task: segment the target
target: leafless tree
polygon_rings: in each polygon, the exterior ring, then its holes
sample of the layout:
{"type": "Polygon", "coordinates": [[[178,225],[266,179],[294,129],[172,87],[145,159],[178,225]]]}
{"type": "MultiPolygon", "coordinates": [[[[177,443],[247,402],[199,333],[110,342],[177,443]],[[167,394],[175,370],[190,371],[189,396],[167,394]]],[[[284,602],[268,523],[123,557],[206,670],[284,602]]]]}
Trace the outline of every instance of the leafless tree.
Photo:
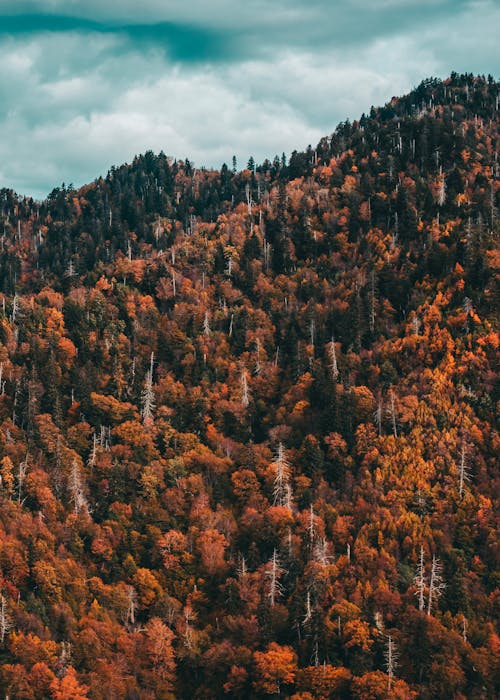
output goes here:
{"type": "Polygon", "coordinates": [[[423,611],[425,607],[425,590],[426,586],[425,581],[425,573],[424,550],[422,545],[420,548],[419,561],[416,574],[414,580],[416,587],[416,594],[418,598],[419,606],[419,610],[423,611]]]}
{"type": "Polygon", "coordinates": [[[248,407],[250,400],[250,392],[248,384],[247,373],[246,368],[243,368],[240,376],[240,380],[242,395],[242,404],[244,407],[248,407]]]}
{"type": "Polygon", "coordinates": [[[329,346],[330,369],[332,378],[335,383],[339,376],[338,364],[337,361],[335,343],[333,335],[329,346]]]}
{"type": "Polygon", "coordinates": [[[274,549],[271,559],[269,560],[266,572],[266,576],[269,581],[269,587],[268,596],[271,607],[274,607],[277,598],[281,596],[283,591],[283,588],[280,582],[280,577],[286,572],[281,566],[278,557],[276,549],[274,549]]]}
{"type": "Polygon", "coordinates": [[[463,444],[461,449],[461,453],[459,466],[458,470],[459,482],[459,495],[461,499],[463,497],[465,484],[467,482],[469,482],[471,477],[469,468],[467,464],[466,457],[466,451],[465,444],[463,444]]]}
{"type": "Polygon", "coordinates": [[[437,601],[442,594],[445,588],[445,584],[442,577],[442,565],[435,555],[433,557],[430,576],[428,596],[427,615],[431,616],[432,607],[433,603],[437,601]]]}
{"type": "Polygon", "coordinates": [[[78,515],[83,512],[89,514],[89,508],[87,500],[85,496],[84,488],[84,484],[79,465],[76,459],[74,459],[71,468],[68,480],[68,488],[71,500],[73,503],[75,515],[78,515]]]}
{"type": "Polygon", "coordinates": [[[3,645],[5,641],[5,638],[9,631],[12,629],[13,625],[12,619],[9,611],[6,598],[2,594],[0,597],[0,643],[3,645]]]}
{"type": "Polygon", "coordinates": [[[153,389],[153,377],[154,357],[154,353],[151,353],[150,368],[146,375],[145,385],[142,394],[142,410],[141,412],[144,422],[152,421],[155,407],[155,397],[153,389]]]}
{"type": "Polygon", "coordinates": [[[393,639],[390,634],[387,638],[387,644],[385,652],[386,669],[388,677],[388,689],[390,692],[397,665],[397,659],[398,657],[396,647],[393,639]]]}
{"type": "Polygon", "coordinates": [[[289,485],[290,471],[288,462],[283,444],[280,441],[276,458],[274,463],[275,473],[273,493],[273,505],[285,505],[287,498],[287,488],[289,485]]]}

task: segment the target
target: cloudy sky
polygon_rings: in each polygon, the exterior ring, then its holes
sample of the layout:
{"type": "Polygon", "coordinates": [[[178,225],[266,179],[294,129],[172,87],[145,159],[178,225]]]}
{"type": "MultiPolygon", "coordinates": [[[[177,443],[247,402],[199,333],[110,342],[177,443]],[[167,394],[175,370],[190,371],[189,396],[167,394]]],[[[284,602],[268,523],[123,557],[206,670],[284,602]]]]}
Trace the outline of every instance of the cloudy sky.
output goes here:
{"type": "Polygon", "coordinates": [[[396,94],[405,93],[427,76],[447,77],[451,70],[500,75],[500,51],[498,47],[500,0],[140,0],[0,0],[0,185],[40,198],[63,182],[79,185],[149,149],[192,160],[199,166],[218,167],[236,155],[242,167],[252,154],[257,161],[316,143],[321,136],[332,132],[339,120],[353,119],[396,94]]]}

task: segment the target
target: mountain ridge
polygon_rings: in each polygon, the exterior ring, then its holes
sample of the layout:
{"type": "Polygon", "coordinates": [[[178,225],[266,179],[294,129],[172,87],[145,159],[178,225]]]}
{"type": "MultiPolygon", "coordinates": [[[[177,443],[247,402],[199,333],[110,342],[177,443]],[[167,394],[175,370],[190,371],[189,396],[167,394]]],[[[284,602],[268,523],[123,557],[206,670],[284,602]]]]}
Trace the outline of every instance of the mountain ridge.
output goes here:
{"type": "Polygon", "coordinates": [[[315,147],[241,170],[204,170],[148,152],[80,189],[57,187],[43,203],[0,191],[0,514],[0,690],[17,698],[254,698],[433,699],[494,697],[496,692],[498,545],[495,496],[498,485],[498,195],[498,84],[491,78],[454,74],[444,82],[433,79],[354,122],[345,122],[315,147]]]}

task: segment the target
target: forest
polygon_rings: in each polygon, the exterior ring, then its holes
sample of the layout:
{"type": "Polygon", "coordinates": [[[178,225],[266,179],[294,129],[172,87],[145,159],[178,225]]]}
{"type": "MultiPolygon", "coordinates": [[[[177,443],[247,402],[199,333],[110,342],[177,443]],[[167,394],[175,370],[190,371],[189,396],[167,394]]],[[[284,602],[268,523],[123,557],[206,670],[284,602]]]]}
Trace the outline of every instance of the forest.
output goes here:
{"type": "Polygon", "coordinates": [[[498,409],[500,174],[498,158],[500,84],[491,77],[452,74],[447,80],[432,79],[353,122],[345,121],[313,148],[242,167],[235,162],[213,171],[149,151],[80,189],[63,183],[42,202],[0,189],[0,695],[11,700],[134,700],[290,698],[294,700],[488,700],[500,694],[498,486],[498,409]]]}

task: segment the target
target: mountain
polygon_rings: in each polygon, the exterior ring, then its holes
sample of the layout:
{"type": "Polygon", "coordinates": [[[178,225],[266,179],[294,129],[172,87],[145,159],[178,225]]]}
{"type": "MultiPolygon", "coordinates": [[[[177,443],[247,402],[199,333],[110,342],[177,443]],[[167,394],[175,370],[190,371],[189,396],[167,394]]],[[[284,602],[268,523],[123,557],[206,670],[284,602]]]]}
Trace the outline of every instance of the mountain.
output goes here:
{"type": "Polygon", "coordinates": [[[199,170],[190,163],[147,152],[79,190],[63,185],[41,203],[1,190],[0,298],[0,691],[11,698],[98,699],[214,698],[487,699],[498,693],[498,538],[495,497],[498,491],[498,330],[499,84],[491,78],[454,74],[445,81],[432,79],[354,122],[341,124],[314,148],[243,169],[199,170]]]}

